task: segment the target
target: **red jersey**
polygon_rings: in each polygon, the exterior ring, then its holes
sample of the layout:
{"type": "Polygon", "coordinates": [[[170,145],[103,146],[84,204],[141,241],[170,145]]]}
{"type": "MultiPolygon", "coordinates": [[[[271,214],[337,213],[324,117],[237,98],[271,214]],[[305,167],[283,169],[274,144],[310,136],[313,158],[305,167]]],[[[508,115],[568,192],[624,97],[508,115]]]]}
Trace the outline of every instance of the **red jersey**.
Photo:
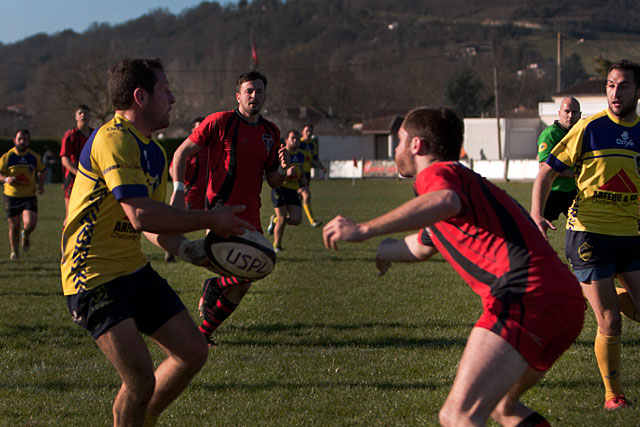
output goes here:
{"type": "Polygon", "coordinates": [[[247,221],[261,231],[260,210],[261,205],[260,194],[262,190],[263,174],[276,170],[279,166],[278,153],[280,137],[279,129],[274,124],[260,116],[257,123],[249,123],[236,111],[227,111],[211,114],[194,130],[189,139],[196,144],[208,149],[209,175],[206,194],[207,208],[228,205],[243,205],[247,208],[237,216],[247,221]]]}
{"type": "MultiPolygon", "coordinates": [[[[77,165],[78,163],[80,154],[88,138],[76,126],[66,132],[63,137],[61,146],[60,157],[67,156],[73,164],[77,165]]],[[[71,173],[65,168],[63,166],[64,180],[63,186],[65,190],[65,194],[71,190],[75,179],[75,175],[71,173]]],[[[89,134],[93,132],[91,128],[89,134]]]]}
{"type": "Polygon", "coordinates": [[[505,192],[476,173],[457,162],[436,162],[419,173],[414,184],[415,192],[420,195],[441,190],[450,190],[456,193],[461,203],[461,211],[455,216],[434,224],[420,233],[421,243],[434,246],[481,298],[486,309],[499,300],[504,304],[537,303],[540,296],[570,297],[581,298],[581,292],[578,282],[565,264],[561,262],[554,250],[543,237],[526,210],[505,192]]]}

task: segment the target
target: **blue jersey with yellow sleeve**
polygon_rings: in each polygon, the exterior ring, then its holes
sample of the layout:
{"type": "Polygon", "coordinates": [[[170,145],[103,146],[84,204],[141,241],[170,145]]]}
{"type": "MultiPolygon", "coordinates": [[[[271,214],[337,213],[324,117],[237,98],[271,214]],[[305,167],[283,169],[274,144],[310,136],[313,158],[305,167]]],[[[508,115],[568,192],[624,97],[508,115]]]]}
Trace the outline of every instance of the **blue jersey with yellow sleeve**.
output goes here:
{"type": "Polygon", "coordinates": [[[299,149],[304,152],[305,156],[304,167],[304,172],[309,173],[311,170],[313,163],[313,161],[318,159],[318,141],[316,137],[314,137],[307,140],[301,139],[300,142],[299,149]]]}
{"type": "Polygon", "coordinates": [[[290,152],[290,164],[294,165],[296,173],[295,178],[290,179],[286,179],[281,186],[282,187],[294,190],[298,190],[300,188],[299,181],[304,171],[303,166],[304,168],[305,156],[305,152],[299,149],[294,152],[290,152]]]}
{"type": "Polygon", "coordinates": [[[122,209],[119,200],[136,197],[150,197],[163,203],[166,197],[167,167],[165,150],[155,141],[145,137],[122,115],[117,115],[95,132],[87,142],[80,155],[78,172],[70,199],[67,223],[62,236],[62,253],[61,270],[63,291],[65,295],[71,295],[100,285],[120,276],[132,273],[144,266],[147,262],[140,245],[140,232],[135,230],[122,209]]]}
{"type": "Polygon", "coordinates": [[[568,213],[567,229],[619,236],[627,236],[638,235],[638,227],[639,211],[638,198],[640,186],[640,126],[638,117],[632,122],[624,122],[614,116],[607,109],[575,124],[569,132],[552,151],[546,162],[555,170],[561,172],[568,168],[574,167],[578,193],[568,213]]]}
{"type": "Polygon", "coordinates": [[[4,195],[11,197],[16,197],[20,198],[27,197],[32,197],[36,195],[36,177],[38,172],[42,172],[46,169],[42,163],[40,155],[28,148],[25,152],[21,153],[14,147],[0,157],[0,173],[6,176],[11,176],[17,178],[10,184],[4,183],[4,195]]]}

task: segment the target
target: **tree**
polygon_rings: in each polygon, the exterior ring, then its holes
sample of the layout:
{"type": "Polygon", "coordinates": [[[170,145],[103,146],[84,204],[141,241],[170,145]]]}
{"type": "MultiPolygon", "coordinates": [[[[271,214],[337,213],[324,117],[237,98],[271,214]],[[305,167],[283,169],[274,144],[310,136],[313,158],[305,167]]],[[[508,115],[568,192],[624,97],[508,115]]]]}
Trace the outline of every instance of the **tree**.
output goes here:
{"type": "Polygon", "coordinates": [[[484,85],[474,74],[470,68],[464,67],[447,81],[446,88],[446,96],[449,101],[452,108],[462,117],[477,117],[483,114],[493,102],[493,96],[486,96],[484,85]]]}

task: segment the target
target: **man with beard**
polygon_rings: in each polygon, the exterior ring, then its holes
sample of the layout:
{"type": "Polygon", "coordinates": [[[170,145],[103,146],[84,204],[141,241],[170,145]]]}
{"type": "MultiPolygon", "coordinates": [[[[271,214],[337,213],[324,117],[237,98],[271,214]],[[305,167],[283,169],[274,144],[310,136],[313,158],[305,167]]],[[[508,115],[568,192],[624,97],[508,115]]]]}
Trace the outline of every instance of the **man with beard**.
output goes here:
{"type": "Polygon", "coordinates": [[[0,159],[0,179],[4,184],[4,202],[9,228],[8,232],[11,250],[10,259],[15,260],[19,259],[18,239],[21,235],[21,243],[24,253],[30,249],[30,235],[36,228],[38,216],[38,210],[36,194],[36,179],[39,194],[43,194],[46,177],[45,169],[39,154],[28,148],[30,143],[30,132],[26,129],[18,130],[14,139],[14,147],[3,155],[0,159]],[[23,226],[22,232],[20,234],[20,222],[21,218],[23,226]]]}
{"type": "Polygon", "coordinates": [[[207,345],[175,291],[151,267],[141,249],[140,236],[143,232],[152,243],[196,265],[208,265],[203,246],[200,257],[190,256],[183,251],[189,242],[180,233],[211,228],[221,235],[240,234],[254,227],[234,215],[243,208],[232,207],[211,211],[185,211],[166,206],[167,163],[164,148],[152,138],[152,132],[169,126],[169,113],[175,101],[160,59],[135,59],[125,58],[109,70],[107,84],[108,91],[116,116],[93,133],[80,155],[77,175],[70,201],[67,224],[63,231],[61,273],[63,290],[72,319],[90,333],[97,345],[118,372],[123,383],[113,405],[113,425],[154,425],[160,413],[182,392],[207,360],[207,345]],[[142,334],[146,335],[164,351],[166,357],[156,368],[142,334]]]}
{"type": "Polygon", "coordinates": [[[640,65],[622,59],[609,68],[606,86],[608,108],[577,123],[551,152],[546,162],[542,164],[532,191],[532,217],[545,237],[547,229],[556,229],[543,215],[553,179],[571,167],[576,171],[577,197],[567,217],[565,241],[565,253],[570,262],[596,317],[598,328],[595,340],[595,352],[605,389],[605,410],[616,410],[631,405],[623,392],[620,380],[621,350],[621,310],[631,318],[636,317],[640,304],[640,237],[638,233],[640,181],[640,123],[636,112],[640,90],[640,65]],[[615,277],[622,287],[617,291],[615,277]]]}
{"type": "Polygon", "coordinates": [[[419,230],[401,239],[385,239],[379,244],[375,266],[385,275],[393,262],[411,262],[424,261],[439,252],[482,300],[483,312],[470,333],[452,388],[439,414],[440,424],[448,426],[484,425],[490,416],[502,425],[549,426],[545,418],[519,401],[521,395],[538,382],[557,359],[576,339],[581,329],[584,315],[584,302],[576,279],[539,232],[526,211],[501,189],[458,162],[465,127],[462,121],[450,108],[420,108],[409,111],[398,132],[399,143],[395,152],[395,159],[400,175],[415,178],[414,187],[416,198],[377,218],[361,224],[339,215],[323,228],[324,246],[337,250],[338,241],[360,242],[379,235],[419,230]]]}
{"type": "MultiPolygon", "coordinates": [[[[280,145],[280,132],[277,126],[260,115],[266,96],[267,78],[256,70],[240,75],[236,81],[236,100],[239,106],[235,110],[219,112],[209,115],[174,152],[172,173],[174,189],[171,205],[185,208],[185,171],[187,159],[201,150],[208,149],[209,177],[206,198],[207,209],[215,209],[222,206],[233,205],[245,205],[245,210],[237,215],[262,232],[260,212],[263,175],[271,188],[277,188],[283,183],[289,167],[290,157],[285,147],[280,145]]],[[[199,328],[211,346],[216,346],[211,337],[212,333],[231,315],[251,286],[251,280],[223,276],[210,278],[204,281],[199,306],[203,321],[199,328]]]]}

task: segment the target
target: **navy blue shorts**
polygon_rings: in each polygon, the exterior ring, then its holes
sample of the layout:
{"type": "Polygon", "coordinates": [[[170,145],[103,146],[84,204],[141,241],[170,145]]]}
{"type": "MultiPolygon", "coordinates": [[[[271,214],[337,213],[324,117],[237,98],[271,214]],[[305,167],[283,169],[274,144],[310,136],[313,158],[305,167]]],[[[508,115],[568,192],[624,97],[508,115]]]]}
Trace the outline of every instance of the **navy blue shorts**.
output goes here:
{"type": "Polygon", "coordinates": [[[274,207],[293,206],[301,206],[300,196],[296,190],[291,189],[283,187],[278,187],[272,191],[272,200],[274,207]]]}
{"type": "Polygon", "coordinates": [[[153,334],[170,319],[185,308],[181,300],[165,279],[157,273],[148,265],[129,275],[122,276],[94,288],[71,295],[66,296],[67,304],[73,320],[78,324],[89,331],[92,337],[96,339],[109,329],[125,319],[133,318],[136,322],[139,331],[147,335],[153,334]]]}
{"type": "Polygon", "coordinates": [[[29,197],[12,197],[4,195],[4,202],[7,219],[20,215],[24,210],[32,211],[36,213],[38,212],[37,199],[35,196],[29,197]]]}
{"type": "Polygon", "coordinates": [[[611,277],[616,274],[640,270],[640,236],[616,236],[580,231],[567,230],[565,237],[565,254],[570,262],[579,281],[583,283],[589,283],[593,280],[599,280],[611,277]]]}

